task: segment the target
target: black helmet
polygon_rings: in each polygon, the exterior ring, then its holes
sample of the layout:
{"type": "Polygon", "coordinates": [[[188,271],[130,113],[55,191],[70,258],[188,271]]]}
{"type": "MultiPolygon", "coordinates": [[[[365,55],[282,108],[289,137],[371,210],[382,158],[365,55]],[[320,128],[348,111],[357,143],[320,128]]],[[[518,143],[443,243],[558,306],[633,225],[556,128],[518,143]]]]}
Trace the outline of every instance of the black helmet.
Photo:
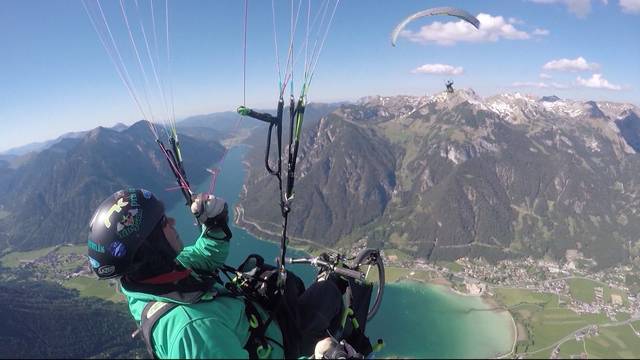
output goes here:
{"type": "Polygon", "coordinates": [[[159,226],[160,221],[164,218],[164,205],[151,192],[143,189],[130,189],[118,191],[102,202],[95,212],[89,225],[90,231],[88,242],[88,254],[91,267],[98,277],[105,279],[123,275],[130,271],[136,254],[145,241],[159,226]]]}

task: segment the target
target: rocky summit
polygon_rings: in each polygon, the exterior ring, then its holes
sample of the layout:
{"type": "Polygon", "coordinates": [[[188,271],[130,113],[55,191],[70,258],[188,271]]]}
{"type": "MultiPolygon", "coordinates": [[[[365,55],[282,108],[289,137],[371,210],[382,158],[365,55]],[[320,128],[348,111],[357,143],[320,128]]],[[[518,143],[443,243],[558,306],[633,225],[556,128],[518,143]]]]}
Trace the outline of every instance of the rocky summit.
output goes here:
{"type": "MultiPolygon", "coordinates": [[[[381,246],[417,258],[449,260],[467,256],[494,260],[525,256],[563,258],[569,253],[578,254],[602,268],[640,256],[640,218],[638,213],[640,161],[640,109],[632,104],[595,101],[575,101],[552,96],[539,97],[510,93],[484,98],[469,89],[425,97],[404,96],[364,98],[353,104],[344,104],[307,129],[303,137],[298,165],[295,196],[289,226],[290,236],[332,246],[350,244],[365,239],[371,246],[381,246]]],[[[256,147],[249,159],[250,171],[241,204],[244,208],[244,225],[263,235],[275,237],[281,223],[276,181],[264,171],[262,145],[256,147]]]]}

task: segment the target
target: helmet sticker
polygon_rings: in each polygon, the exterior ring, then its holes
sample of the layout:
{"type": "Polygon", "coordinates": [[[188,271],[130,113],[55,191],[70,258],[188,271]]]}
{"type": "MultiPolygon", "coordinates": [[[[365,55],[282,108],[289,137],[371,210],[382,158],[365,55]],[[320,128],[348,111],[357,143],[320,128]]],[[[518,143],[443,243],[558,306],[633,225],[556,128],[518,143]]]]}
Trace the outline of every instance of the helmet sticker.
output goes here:
{"type": "Polygon", "coordinates": [[[100,267],[100,263],[98,261],[91,257],[88,257],[89,259],[90,264],[92,268],[98,268],[100,267]]]}
{"type": "Polygon", "coordinates": [[[131,204],[132,207],[140,207],[139,203],[138,202],[137,195],[135,192],[131,192],[129,196],[129,200],[131,204]]]}
{"type": "Polygon", "coordinates": [[[117,233],[120,238],[123,238],[127,237],[133,233],[139,231],[142,221],[142,209],[130,209],[126,214],[122,215],[120,220],[117,226],[117,233]]]}
{"type": "Polygon", "coordinates": [[[115,271],[115,266],[113,265],[104,265],[106,266],[99,267],[97,270],[98,275],[104,276],[108,276],[113,274],[115,271]]]}
{"type": "Polygon", "coordinates": [[[135,220],[135,216],[137,215],[139,210],[137,209],[130,209],[126,214],[122,215],[117,225],[117,232],[123,231],[122,230],[126,227],[128,227],[134,224],[135,220]]]}
{"type": "Polygon", "coordinates": [[[111,207],[107,213],[104,218],[104,225],[108,230],[111,226],[110,218],[114,211],[115,212],[119,213],[121,212],[123,207],[127,206],[129,203],[125,201],[124,202],[124,198],[119,198],[116,204],[115,204],[111,207]]]}
{"type": "Polygon", "coordinates": [[[150,199],[152,195],[150,191],[142,189],[142,193],[145,199],[150,199]]]}
{"type": "Polygon", "coordinates": [[[94,241],[90,240],[88,240],[88,248],[100,253],[105,253],[105,249],[103,245],[95,243],[94,241]]]}
{"type": "Polygon", "coordinates": [[[127,252],[126,247],[122,242],[118,241],[115,241],[109,245],[109,249],[112,256],[119,258],[125,256],[127,252]]]}

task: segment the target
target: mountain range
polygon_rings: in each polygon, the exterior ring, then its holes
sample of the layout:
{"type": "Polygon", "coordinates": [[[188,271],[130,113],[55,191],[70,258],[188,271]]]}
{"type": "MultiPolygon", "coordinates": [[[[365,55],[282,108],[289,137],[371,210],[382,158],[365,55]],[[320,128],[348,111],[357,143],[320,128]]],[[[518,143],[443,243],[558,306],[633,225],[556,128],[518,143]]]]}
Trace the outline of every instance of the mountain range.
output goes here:
{"type": "MultiPolygon", "coordinates": [[[[467,256],[481,256],[491,260],[522,256],[551,256],[561,260],[569,250],[575,250],[604,267],[638,257],[640,250],[637,204],[640,139],[640,110],[635,105],[598,101],[574,101],[553,96],[537,97],[515,93],[482,98],[472,90],[457,90],[454,94],[442,93],[427,97],[401,96],[364,98],[355,103],[311,104],[308,108],[298,163],[290,235],[331,246],[348,245],[361,240],[416,258],[451,259],[467,256]]],[[[0,251],[24,250],[68,242],[83,242],[90,213],[104,197],[125,186],[142,186],[161,194],[168,204],[181,201],[179,192],[166,192],[175,182],[144,121],[128,127],[100,128],[61,137],[42,149],[0,161],[0,251]]],[[[279,233],[281,222],[275,180],[264,171],[264,123],[238,119],[232,112],[193,118],[179,124],[187,171],[194,183],[207,177],[206,171],[188,171],[207,168],[221,158],[224,148],[219,142],[234,129],[254,130],[245,142],[254,145],[248,156],[249,172],[241,199],[247,226],[268,236],[279,233]]]]}
{"type": "MultiPolygon", "coordinates": [[[[83,137],[88,131],[78,131],[76,132],[72,132],[66,133],[56,138],[56,139],[39,142],[35,142],[13,148],[0,153],[0,160],[4,158],[7,159],[14,158],[18,156],[27,154],[31,152],[36,152],[44,150],[66,139],[75,139],[83,137]]],[[[128,126],[122,123],[118,123],[110,128],[111,129],[117,131],[125,130],[128,126]]]]}
{"type": "MultiPolygon", "coordinates": [[[[604,268],[640,256],[640,218],[638,212],[640,184],[636,179],[640,169],[640,109],[634,105],[600,101],[574,101],[553,96],[537,97],[514,93],[482,98],[471,89],[424,97],[404,96],[364,98],[354,104],[344,104],[305,130],[299,156],[295,194],[289,226],[290,235],[332,246],[345,245],[364,239],[372,246],[381,246],[414,257],[434,260],[481,256],[491,260],[525,256],[564,258],[568,250],[574,250],[604,268]]],[[[249,174],[241,201],[247,221],[243,225],[268,238],[281,231],[276,182],[264,171],[262,146],[257,146],[249,157],[249,174]]]]}
{"type": "MultiPolygon", "coordinates": [[[[157,194],[169,206],[182,200],[179,191],[167,192],[167,188],[176,187],[176,182],[168,168],[167,161],[160,151],[145,121],[140,121],[124,129],[112,129],[100,127],[76,136],[63,138],[45,149],[15,158],[9,163],[0,161],[0,251],[27,250],[65,243],[80,243],[86,241],[87,226],[93,211],[101,201],[114,192],[125,187],[143,187],[157,194]]],[[[212,134],[198,131],[198,137],[180,134],[181,147],[184,154],[190,154],[183,161],[191,181],[200,182],[207,176],[205,169],[221,159],[224,148],[212,134]]]]}
{"type": "MultiPolygon", "coordinates": [[[[84,242],[89,218],[93,210],[105,197],[126,186],[144,187],[159,195],[168,206],[183,201],[179,191],[166,192],[166,188],[176,188],[176,182],[145,121],[141,121],[129,126],[120,123],[110,128],[99,127],[92,130],[67,133],[52,140],[24,145],[0,154],[0,253],[16,250],[29,250],[58,244],[84,242]]],[[[242,118],[236,113],[224,112],[186,118],[177,124],[185,166],[191,182],[198,183],[210,175],[205,170],[221,159],[225,149],[221,142],[235,137],[244,138],[251,130],[260,129],[261,122],[242,118]]],[[[307,106],[310,124],[338,107],[334,104],[313,104],[307,106]]],[[[249,143],[258,138],[258,131],[253,138],[246,139],[249,143]]]]}

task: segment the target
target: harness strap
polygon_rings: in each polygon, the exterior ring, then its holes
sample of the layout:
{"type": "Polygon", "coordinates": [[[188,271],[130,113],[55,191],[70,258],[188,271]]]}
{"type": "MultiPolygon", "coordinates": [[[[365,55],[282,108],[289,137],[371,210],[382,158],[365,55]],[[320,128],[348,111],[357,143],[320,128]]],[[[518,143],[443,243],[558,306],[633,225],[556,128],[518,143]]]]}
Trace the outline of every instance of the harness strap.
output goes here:
{"type": "Polygon", "coordinates": [[[148,352],[153,359],[158,359],[153,349],[152,338],[152,332],[155,325],[160,318],[180,304],[176,303],[158,302],[152,301],[144,307],[141,317],[141,321],[139,329],[142,335],[148,352]]]}
{"type": "Polygon", "coordinates": [[[250,358],[264,359],[269,358],[273,348],[269,342],[270,341],[281,347],[284,351],[284,346],[278,342],[271,338],[266,336],[266,331],[272,321],[273,317],[269,316],[268,320],[264,322],[260,314],[253,303],[248,299],[244,298],[245,306],[245,315],[246,315],[250,325],[250,335],[244,348],[249,354],[250,358]]]}
{"type": "MultiPolygon", "coordinates": [[[[269,357],[273,349],[269,341],[279,346],[284,350],[284,346],[277,341],[265,335],[267,329],[271,323],[272,319],[271,315],[265,323],[255,306],[250,300],[243,298],[245,305],[245,314],[249,322],[250,328],[249,327],[250,335],[244,348],[248,351],[250,358],[261,359],[265,359],[269,357]]],[[[148,353],[154,359],[158,358],[153,349],[152,333],[154,327],[159,319],[181,304],[170,302],[162,302],[150,301],[144,308],[141,317],[140,327],[133,333],[134,338],[138,333],[141,333],[148,353]]],[[[232,294],[218,294],[218,296],[224,296],[239,297],[232,294]]],[[[213,300],[203,297],[200,300],[205,301],[213,300]]]]}
{"type": "MultiPolygon", "coordinates": [[[[148,352],[153,359],[158,359],[153,349],[152,332],[158,320],[167,313],[181,304],[174,302],[149,301],[143,309],[141,316],[140,324],[137,330],[131,335],[134,337],[141,332],[148,352]]],[[[199,291],[184,293],[178,291],[169,294],[171,298],[176,297],[181,299],[185,298],[184,294],[188,295],[189,303],[196,303],[200,301],[206,301],[214,299],[219,294],[216,292],[209,292],[199,291]]]]}

